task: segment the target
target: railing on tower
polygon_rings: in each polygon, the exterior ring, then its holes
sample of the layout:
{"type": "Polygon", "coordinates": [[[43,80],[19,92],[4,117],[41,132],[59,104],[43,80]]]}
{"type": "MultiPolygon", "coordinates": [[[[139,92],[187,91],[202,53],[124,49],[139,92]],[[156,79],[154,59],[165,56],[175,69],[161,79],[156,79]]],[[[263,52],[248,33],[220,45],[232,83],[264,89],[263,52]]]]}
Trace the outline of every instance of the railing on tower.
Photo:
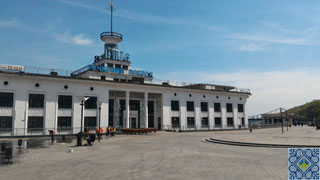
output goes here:
{"type": "Polygon", "coordinates": [[[107,37],[117,37],[121,39],[121,41],[123,37],[122,34],[115,32],[103,32],[100,34],[100,38],[107,37]]]}

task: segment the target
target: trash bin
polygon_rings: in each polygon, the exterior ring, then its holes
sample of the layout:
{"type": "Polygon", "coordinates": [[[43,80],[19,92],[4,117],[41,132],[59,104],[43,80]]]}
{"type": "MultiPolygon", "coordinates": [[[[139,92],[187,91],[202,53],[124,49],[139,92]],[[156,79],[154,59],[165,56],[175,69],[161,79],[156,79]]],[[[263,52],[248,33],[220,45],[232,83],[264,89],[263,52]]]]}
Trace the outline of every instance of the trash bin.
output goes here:
{"type": "Polygon", "coordinates": [[[80,131],[77,135],[77,146],[82,146],[82,134],[80,131]]]}
{"type": "Polygon", "coordinates": [[[6,147],[5,150],[4,155],[5,153],[4,158],[4,159],[6,162],[7,163],[13,162],[12,161],[13,150],[12,152],[13,148],[11,147],[6,147]]]}
{"type": "Polygon", "coordinates": [[[18,147],[21,148],[22,146],[22,139],[18,139],[18,147]]]}

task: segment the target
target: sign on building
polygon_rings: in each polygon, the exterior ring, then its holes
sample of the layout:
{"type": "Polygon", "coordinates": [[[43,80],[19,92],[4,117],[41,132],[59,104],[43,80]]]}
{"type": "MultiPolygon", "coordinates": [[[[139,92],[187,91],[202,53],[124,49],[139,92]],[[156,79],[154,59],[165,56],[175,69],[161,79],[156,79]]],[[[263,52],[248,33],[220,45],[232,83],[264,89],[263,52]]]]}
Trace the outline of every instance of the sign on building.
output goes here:
{"type": "Polygon", "coordinates": [[[0,65],[0,70],[9,71],[17,71],[24,72],[24,66],[10,65],[0,65]]]}

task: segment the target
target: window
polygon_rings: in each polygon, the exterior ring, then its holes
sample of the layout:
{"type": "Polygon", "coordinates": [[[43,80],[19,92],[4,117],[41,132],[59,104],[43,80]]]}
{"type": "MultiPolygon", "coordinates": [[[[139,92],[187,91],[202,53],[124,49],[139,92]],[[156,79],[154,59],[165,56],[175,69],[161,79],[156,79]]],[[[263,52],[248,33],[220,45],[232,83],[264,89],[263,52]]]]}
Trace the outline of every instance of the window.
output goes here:
{"type": "Polygon", "coordinates": [[[227,120],[227,126],[229,127],[233,127],[233,118],[232,117],[228,117],[227,120]]]}
{"type": "Polygon", "coordinates": [[[238,112],[244,112],[244,108],[243,104],[238,104],[238,112]]]}
{"type": "Polygon", "coordinates": [[[123,69],[126,70],[128,70],[128,66],[124,65],[123,64],[123,69]]]}
{"type": "Polygon", "coordinates": [[[233,112],[232,104],[230,103],[225,104],[227,105],[227,112],[233,112]]]}
{"type": "Polygon", "coordinates": [[[0,107],[13,107],[13,93],[10,93],[0,92],[0,107]]]}
{"type": "Polygon", "coordinates": [[[178,117],[172,117],[172,128],[179,128],[180,126],[180,118],[178,117]]]}
{"type": "Polygon", "coordinates": [[[44,95],[42,94],[29,94],[29,108],[43,108],[44,106],[44,95]]]}
{"type": "Polygon", "coordinates": [[[111,63],[107,63],[108,68],[109,67],[113,67],[114,65],[111,63]]]}
{"type": "Polygon", "coordinates": [[[29,116],[28,119],[28,129],[38,130],[42,130],[43,128],[43,117],[29,116]]]}
{"type": "Polygon", "coordinates": [[[96,105],[97,99],[97,97],[89,97],[89,99],[85,101],[85,109],[96,109],[97,107],[97,103],[96,105]]]}
{"type": "Polygon", "coordinates": [[[214,111],[217,112],[221,112],[221,104],[219,103],[214,103],[214,111]]]}
{"type": "Polygon", "coordinates": [[[208,103],[206,102],[201,102],[201,112],[208,112],[208,103]]]}
{"type": "Polygon", "coordinates": [[[215,127],[221,127],[222,125],[221,121],[221,117],[215,117],[215,127]]]}
{"type": "Polygon", "coordinates": [[[58,117],[58,130],[71,130],[71,121],[72,117],[58,117]]]}
{"type": "Polygon", "coordinates": [[[97,121],[96,117],[85,117],[84,120],[84,126],[87,127],[96,127],[97,121]]]}
{"type": "Polygon", "coordinates": [[[187,111],[190,112],[194,112],[194,102],[191,101],[187,101],[187,111]]]}
{"type": "Polygon", "coordinates": [[[154,114],[154,101],[148,101],[148,112],[149,116],[150,114],[154,114]]]}
{"type": "Polygon", "coordinates": [[[117,64],[114,66],[119,69],[121,69],[121,65],[117,64]]]}
{"type": "Polygon", "coordinates": [[[11,131],[12,129],[12,116],[0,116],[0,131],[11,131]]]}
{"type": "Polygon", "coordinates": [[[58,100],[58,108],[61,109],[59,108],[64,109],[72,109],[72,96],[63,95],[59,95],[58,100]]]}
{"type": "Polygon", "coordinates": [[[154,101],[148,101],[148,128],[153,128],[155,127],[154,122],[154,101]]]}
{"type": "Polygon", "coordinates": [[[190,128],[194,128],[195,124],[195,120],[194,117],[187,117],[187,127],[190,128]]]}
{"type": "Polygon", "coordinates": [[[179,111],[179,101],[171,101],[171,110],[174,111],[179,111]]]}
{"type": "Polygon", "coordinates": [[[202,117],[201,121],[203,129],[204,128],[210,127],[209,126],[209,124],[208,117],[202,117]]]}
{"type": "Polygon", "coordinates": [[[130,100],[129,106],[130,110],[137,111],[141,110],[140,109],[140,101],[138,100],[130,100]]]}

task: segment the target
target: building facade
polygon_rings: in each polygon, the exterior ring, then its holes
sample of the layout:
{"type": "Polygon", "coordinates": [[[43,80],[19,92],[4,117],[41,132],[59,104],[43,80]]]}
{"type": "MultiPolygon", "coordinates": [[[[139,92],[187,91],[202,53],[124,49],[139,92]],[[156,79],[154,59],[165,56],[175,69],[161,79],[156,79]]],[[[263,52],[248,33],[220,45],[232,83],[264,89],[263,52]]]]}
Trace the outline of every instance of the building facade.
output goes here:
{"type": "MultiPolygon", "coordinates": [[[[95,128],[99,126],[105,129],[108,125],[120,128],[155,128],[159,130],[196,130],[233,129],[247,127],[248,123],[246,112],[246,102],[251,93],[246,89],[238,89],[234,87],[208,84],[192,84],[154,81],[152,72],[131,69],[129,55],[120,51],[118,45],[124,37],[119,33],[113,32],[111,23],[111,31],[101,33],[100,38],[104,43],[105,50],[102,55],[94,57],[93,63],[73,72],[52,69],[5,65],[0,65],[0,136],[48,135],[48,130],[54,130],[59,134],[74,134],[79,132],[81,127],[95,128]],[[80,105],[84,97],[84,106],[80,105]]],[[[113,7],[111,4],[111,19],[113,7]]]]}

